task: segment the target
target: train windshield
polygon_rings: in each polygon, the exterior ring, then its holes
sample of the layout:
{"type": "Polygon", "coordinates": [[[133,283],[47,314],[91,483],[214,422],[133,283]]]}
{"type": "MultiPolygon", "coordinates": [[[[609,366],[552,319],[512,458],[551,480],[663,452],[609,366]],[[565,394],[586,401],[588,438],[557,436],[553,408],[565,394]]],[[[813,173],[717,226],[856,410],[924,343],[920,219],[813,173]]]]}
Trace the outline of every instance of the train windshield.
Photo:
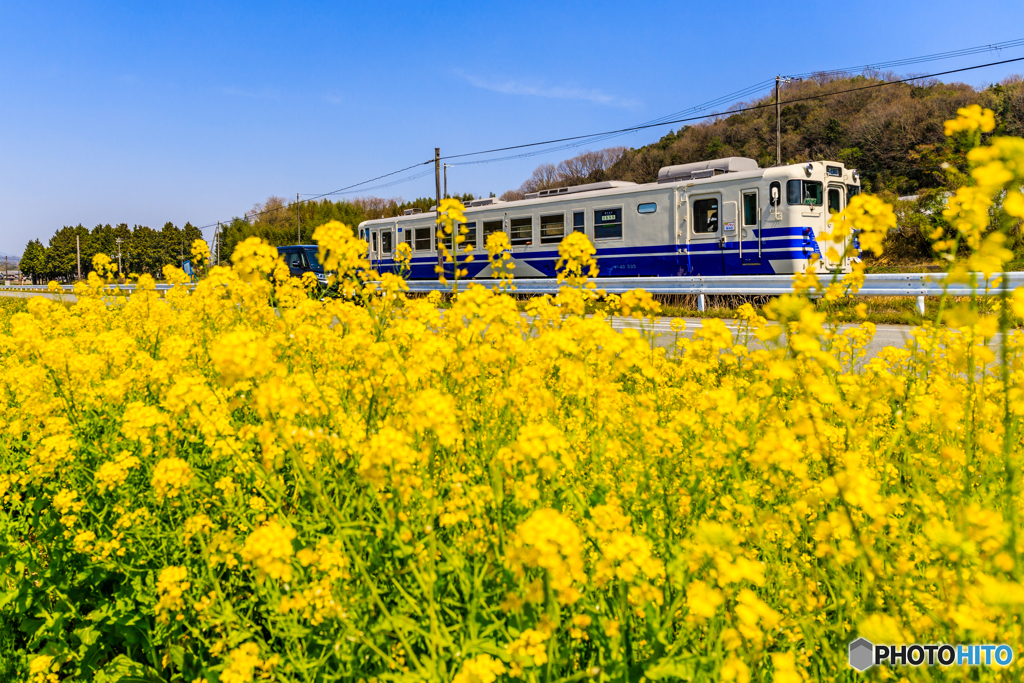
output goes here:
{"type": "Polygon", "coordinates": [[[323,272],[323,268],[318,259],[318,250],[314,249],[307,249],[305,252],[308,259],[311,270],[318,272],[323,272]]]}
{"type": "Polygon", "coordinates": [[[787,200],[790,205],[800,205],[823,206],[823,185],[821,182],[804,180],[790,180],[787,184],[787,200]]]}

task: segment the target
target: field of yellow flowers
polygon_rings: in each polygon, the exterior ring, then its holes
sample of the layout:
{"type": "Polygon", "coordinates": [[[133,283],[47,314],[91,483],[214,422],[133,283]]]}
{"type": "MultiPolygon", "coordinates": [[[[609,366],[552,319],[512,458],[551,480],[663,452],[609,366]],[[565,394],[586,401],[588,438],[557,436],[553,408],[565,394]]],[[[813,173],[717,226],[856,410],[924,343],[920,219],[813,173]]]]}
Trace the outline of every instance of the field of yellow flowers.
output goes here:
{"type": "MultiPolygon", "coordinates": [[[[1024,608],[1020,421],[1024,411],[1024,337],[1012,328],[1024,313],[1024,292],[1010,292],[945,311],[954,326],[924,325],[907,345],[862,362],[870,323],[840,332],[828,320],[828,306],[858,284],[860,270],[833,284],[799,275],[799,294],[774,301],[766,321],[747,307],[741,339],[715,319],[664,350],[642,331],[612,331],[607,315],[656,316],[657,304],[643,292],[602,299],[603,315],[581,316],[595,271],[592,246],[578,234],[563,242],[563,294],[534,300],[526,317],[506,293],[464,286],[449,310],[404,295],[402,278],[365,271],[364,247],[345,226],[331,222],[315,233],[328,267],[337,271],[343,296],[319,300],[310,282],[289,279],[273,248],[254,239],[240,244],[232,268],[211,268],[197,286],[158,294],[146,276],[130,300],[104,288],[111,264],[102,256],[73,306],[41,298],[0,307],[0,364],[6,384],[0,392],[0,679],[42,682],[456,681],[460,683],[673,680],[719,681],[1020,680],[1021,667],[875,669],[862,677],[847,666],[847,644],[859,634],[876,643],[1010,643],[1020,657],[1024,608]]],[[[997,138],[971,151],[975,184],[960,189],[947,211],[958,237],[937,240],[937,252],[953,253],[962,239],[972,248],[966,270],[994,273],[1007,261],[1006,227],[1024,215],[1024,139],[997,138]],[[993,222],[993,197],[1003,204],[993,222]]],[[[864,248],[875,249],[893,219],[890,207],[863,195],[832,223],[838,233],[859,229],[864,248]]],[[[949,134],[973,136],[990,129],[985,112],[964,110],[949,134]]],[[[458,225],[459,206],[448,203],[446,229],[458,225]]]]}

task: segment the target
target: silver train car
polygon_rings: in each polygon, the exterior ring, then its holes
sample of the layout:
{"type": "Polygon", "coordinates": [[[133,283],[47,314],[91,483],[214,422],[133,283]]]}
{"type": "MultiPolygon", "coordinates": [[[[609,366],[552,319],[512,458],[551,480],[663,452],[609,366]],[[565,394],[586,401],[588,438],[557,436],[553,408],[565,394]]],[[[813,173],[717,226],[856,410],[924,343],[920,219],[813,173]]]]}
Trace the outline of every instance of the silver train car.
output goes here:
{"type": "MultiPolygon", "coordinates": [[[[504,202],[493,198],[470,201],[466,206],[466,244],[471,245],[475,262],[459,266],[467,269],[469,278],[488,278],[491,274],[484,245],[489,234],[502,231],[509,236],[516,277],[555,277],[559,243],[569,232],[584,232],[595,245],[601,277],[702,276],[752,274],[788,274],[805,271],[813,255],[818,255],[818,271],[850,271],[850,257],[843,258],[847,245],[827,242],[831,213],[841,211],[861,187],[858,173],[837,162],[814,162],[760,169],[753,159],[732,157],[662,168],[656,183],[639,184],[614,180],[529,193],[524,200],[504,202]],[[839,260],[829,259],[830,247],[841,256],[839,260]]],[[[403,241],[412,247],[409,279],[436,279],[439,257],[434,213],[407,211],[404,216],[366,221],[359,225],[359,236],[367,241],[371,263],[380,272],[395,271],[394,250],[403,241]]],[[[445,264],[446,277],[452,277],[452,264],[445,264]]]]}

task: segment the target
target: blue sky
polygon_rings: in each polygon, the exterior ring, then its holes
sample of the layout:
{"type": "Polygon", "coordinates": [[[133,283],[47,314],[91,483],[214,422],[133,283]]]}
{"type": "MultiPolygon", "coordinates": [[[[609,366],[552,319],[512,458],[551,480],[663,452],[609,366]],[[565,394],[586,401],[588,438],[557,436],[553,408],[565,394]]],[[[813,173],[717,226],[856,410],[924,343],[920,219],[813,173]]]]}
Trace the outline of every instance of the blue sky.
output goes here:
{"type": "MultiPolygon", "coordinates": [[[[327,192],[431,158],[435,145],[450,154],[618,128],[651,120],[782,74],[852,66],[1024,38],[1024,2],[833,3],[779,2],[595,2],[511,3],[144,2],[0,3],[0,252],[20,254],[29,238],[47,238],[62,225],[109,223],[201,225],[237,216],[269,196],[327,192]]],[[[516,188],[540,162],[556,162],[581,150],[617,144],[637,147],[657,139],[671,127],[662,127],[573,150],[524,159],[449,169],[449,191],[484,194],[516,188]]],[[[1024,55],[1024,47],[910,67],[921,74],[1024,55]]],[[[1023,63],[966,73],[954,79],[983,86],[1024,70],[1023,63]]],[[[370,192],[379,196],[433,196],[433,177],[370,192]]]]}

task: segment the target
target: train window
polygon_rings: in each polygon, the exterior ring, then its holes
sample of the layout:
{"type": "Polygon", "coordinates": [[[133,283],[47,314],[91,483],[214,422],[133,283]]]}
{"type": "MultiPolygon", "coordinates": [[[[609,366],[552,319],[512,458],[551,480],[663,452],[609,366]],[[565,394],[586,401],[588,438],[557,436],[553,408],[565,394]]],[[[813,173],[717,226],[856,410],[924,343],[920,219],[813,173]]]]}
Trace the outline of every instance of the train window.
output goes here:
{"type": "Polygon", "coordinates": [[[492,234],[503,232],[503,221],[499,219],[500,220],[484,221],[483,224],[483,234],[484,246],[486,249],[486,244],[488,237],[492,234]]]}
{"type": "Polygon", "coordinates": [[[381,253],[390,254],[393,249],[393,233],[389,230],[388,230],[381,233],[381,253]]]}
{"type": "Polygon", "coordinates": [[[840,190],[837,188],[829,188],[827,195],[828,203],[828,209],[829,213],[839,213],[841,210],[841,203],[840,190]]]}
{"type": "Polygon", "coordinates": [[[527,246],[531,244],[533,235],[532,216],[527,217],[513,218],[510,221],[510,243],[514,246],[527,246]]]}
{"type": "Polygon", "coordinates": [[[423,227],[421,228],[415,228],[414,245],[415,251],[431,251],[430,227],[423,227]]]}
{"type": "Polygon", "coordinates": [[[559,243],[563,238],[565,234],[565,217],[564,212],[560,214],[541,216],[540,221],[540,240],[542,244],[553,243],[559,243]]]}
{"type": "Polygon", "coordinates": [[[435,246],[443,240],[444,245],[450,252],[452,245],[452,235],[444,235],[444,225],[438,225],[435,230],[435,246]]]}
{"type": "MultiPolygon", "coordinates": [[[[413,243],[413,231],[412,227],[404,230],[404,240],[412,249],[413,243]]],[[[403,231],[400,227],[399,231],[401,232],[403,231]]]]}
{"type": "Polygon", "coordinates": [[[459,235],[463,237],[463,241],[460,245],[462,249],[476,249],[477,233],[475,221],[468,223],[460,224],[460,230],[459,235]],[[465,234],[462,233],[462,229],[466,230],[465,234]]]}
{"type": "Polygon", "coordinates": [[[756,191],[752,192],[747,192],[743,193],[743,226],[756,226],[758,222],[757,218],[758,214],[758,196],[756,191]]]}
{"type": "Polygon", "coordinates": [[[573,228],[575,232],[585,232],[585,211],[575,211],[573,214],[573,228]]]}
{"type": "Polygon", "coordinates": [[[846,184],[847,192],[847,205],[852,198],[860,193],[861,189],[858,185],[846,184]]]}
{"type": "Polygon", "coordinates": [[[790,180],[787,184],[787,202],[791,205],[802,205],[821,206],[823,203],[823,186],[821,182],[804,180],[790,180]]]}
{"type": "Polygon", "coordinates": [[[717,198],[703,199],[694,201],[693,208],[694,215],[693,228],[693,233],[716,233],[718,230],[718,224],[719,220],[718,207],[719,203],[717,198]]]}
{"type": "Polygon", "coordinates": [[[623,235],[622,212],[621,208],[596,210],[594,214],[594,235],[595,239],[621,239],[623,235]]]}
{"type": "Polygon", "coordinates": [[[645,204],[640,204],[637,208],[638,213],[642,214],[646,214],[655,213],[657,209],[657,203],[643,203],[645,204]]]}

